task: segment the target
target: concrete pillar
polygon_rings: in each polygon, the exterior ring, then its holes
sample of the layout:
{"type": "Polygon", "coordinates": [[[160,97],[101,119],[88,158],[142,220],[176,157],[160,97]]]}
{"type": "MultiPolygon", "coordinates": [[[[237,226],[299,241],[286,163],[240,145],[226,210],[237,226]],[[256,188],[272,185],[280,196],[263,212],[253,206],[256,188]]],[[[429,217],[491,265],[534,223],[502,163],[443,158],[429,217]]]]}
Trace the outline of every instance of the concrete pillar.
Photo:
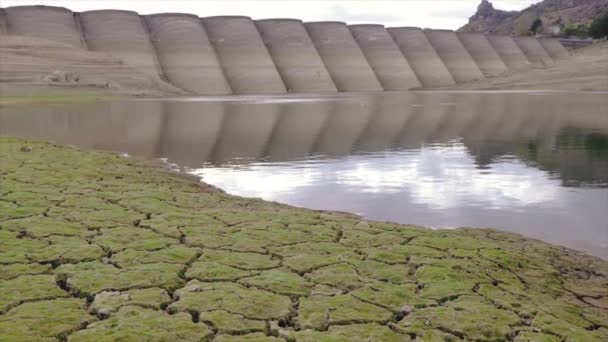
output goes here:
{"type": "Polygon", "coordinates": [[[356,98],[339,100],[334,103],[333,110],[329,115],[322,132],[319,135],[316,144],[316,152],[322,154],[332,156],[344,156],[350,154],[367,126],[373,114],[375,103],[375,97],[369,96],[359,96],[356,98]]]}
{"type": "Polygon", "coordinates": [[[280,115],[280,107],[278,103],[265,103],[261,104],[241,103],[228,103],[225,108],[225,116],[221,133],[213,152],[213,162],[224,163],[232,161],[236,159],[240,159],[239,163],[250,161],[254,161],[258,158],[266,156],[266,150],[280,115]]]}
{"type": "Polygon", "coordinates": [[[457,83],[463,83],[470,82],[484,78],[482,73],[473,59],[458,38],[455,32],[450,30],[427,30],[424,31],[429,41],[443,61],[457,83]]]}
{"type": "Polygon", "coordinates": [[[539,67],[548,66],[555,63],[545,50],[537,39],[532,37],[514,37],[515,41],[524,53],[530,62],[539,67]]]}
{"type": "Polygon", "coordinates": [[[159,147],[159,154],[169,159],[169,161],[187,167],[198,168],[211,159],[212,152],[220,135],[224,118],[224,102],[219,102],[164,101],[163,105],[165,117],[159,147]]]}
{"type": "Polygon", "coordinates": [[[104,52],[116,57],[120,58],[127,64],[151,76],[159,76],[161,72],[157,59],[155,50],[151,42],[147,29],[144,25],[142,18],[136,12],[117,10],[100,10],[98,11],[89,11],[81,13],[81,22],[87,44],[90,50],[104,52]]]}
{"type": "Polygon", "coordinates": [[[396,140],[396,146],[408,149],[418,149],[426,142],[431,142],[437,131],[441,126],[446,117],[450,116],[454,109],[451,104],[451,94],[445,93],[426,93],[422,92],[417,94],[411,115],[396,140]]]}
{"type": "Polygon", "coordinates": [[[421,29],[412,27],[400,27],[398,28],[389,28],[388,31],[413,69],[424,88],[448,86],[456,84],[454,79],[421,29]]]}
{"type": "Polygon", "coordinates": [[[562,44],[557,38],[543,38],[539,40],[541,44],[551,58],[555,61],[566,59],[570,57],[570,53],[562,44]]]}
{"type": "Polygon", "coordinates": [[[19,35],[36,37],[55,41],[76,47],[83,48],[81,37],[76,25],[73,12],[65,8],[37,5],[39,6],[19,6],[6,8],[6,22],[8,29],[8,33],[12,35],[19,35]]]}
{"type": "Polygon", "coordinates": [[[305,157],[314,151],[316,141],[321,133],[324,126],[330,115],[333,108],[333,103],[329,101],[309,101],[305,102],[292,102],[281,104],[281,114],[273,133],[267,149],[267,155],[270,161],[286,161],[300,159],[305,157]]]}
{"type": "Polygon", "coordinates": [[[146,17],[152,41],[156,48],[158,59],[164,74],[173,85],[198,95],[220,95],[231,94],[232,92],[215,51],[200,20],[197,16],[186,14],[168,13],[150,15],[146,17]]]}
{"type": "Polygon", "coordinates": [[[393,40],[390,35],[382,25],[352,25],[349,27],[355,39],[384,89],[388,91],[400,91],[418,88],[422,86],[409,64],[393,40]]]}
{"type": "Polygon", "coordinates": [[[7,35],[8,33],[7,21],[6,17],[6,13],[5,9],[1,8],[0,9],[0,35],[7,35]]]}
{"type": "Polygon", "coordinates": [[[304,24],[311,38],[323,60],[331,76],[339,91],[352,92],[382,91],[383,89],[362,52],[345,23],[341,22],[312,22],[304,24]]]}
{"type": "Polygon", "coordinates": [[[219,16],[203,18],[203,22],[211,41],[217,52],[226,76],[234,93],[239,94],[277,94],[286,92],[286,88],[264,43],[254,23],[249,17],[239,16],[219,16]]]}
{"type": "Polygon", "coordinates": [[[510,72],[522,70],[527,70],[531,68],[531,65],[526,56],[516,43],[512,36],[500,35],[488,35],[487,37],[489,42],[494,48],[508,68],[510,72]]]}
{"type": "Polygon", "coordinates": [[[298,93],[315,93],[322,92],[336,93],[337,89],[306,30],[301,20],[293,19],[267,19],[256,21],[256,25],[289,92],[298,93]]]}
{"type": "Polygon", "coordinates": [[[488,39],[484,34],[478,33],[457,33],[458,37],[464,46],[475,61],[482,72],[487,77],[494,77],[499,76],[508,72],[508,68],[499,55],[490,43],[488,39]]]}
{"type": "Polygon", "coordinates": [[[384,94],[377,98],[370,121],[357,142],[355,150],[358,152],[377,152],[392,148],[395,142],[398,138],[405,124],[409,119],[413,112],[413,104],[417,95],[412,92],[407,93],[390,94],[384,94]]]}

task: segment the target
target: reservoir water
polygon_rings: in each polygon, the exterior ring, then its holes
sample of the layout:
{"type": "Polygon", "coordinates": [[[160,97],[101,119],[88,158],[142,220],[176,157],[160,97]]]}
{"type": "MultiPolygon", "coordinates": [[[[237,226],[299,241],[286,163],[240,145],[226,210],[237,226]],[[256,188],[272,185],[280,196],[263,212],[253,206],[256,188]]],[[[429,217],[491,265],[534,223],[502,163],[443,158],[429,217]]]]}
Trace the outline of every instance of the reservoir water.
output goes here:
{"type": "Polygon", "coordinates": [[[0,134],[27,137],[93,149],[111,150],[148,158],[161,158],[232,194],[266,199],[308,208],[352,212],[369,219],[420,225],[437,228],[472,227],[493,227],[579,250],[608,259],[608,97],[606,93],[516,92],[475,93],[453,92],[361,94],[333,96],[247,97],[123,100],[0,107],[0,134]]]}

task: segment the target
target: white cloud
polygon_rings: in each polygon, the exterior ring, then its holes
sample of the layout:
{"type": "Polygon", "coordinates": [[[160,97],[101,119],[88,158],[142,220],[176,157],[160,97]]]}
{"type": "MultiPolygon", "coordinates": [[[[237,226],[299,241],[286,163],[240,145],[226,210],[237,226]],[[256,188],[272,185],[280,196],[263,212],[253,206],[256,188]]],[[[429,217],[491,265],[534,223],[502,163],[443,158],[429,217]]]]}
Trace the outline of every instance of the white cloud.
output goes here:
{"type": "MultiPolygon", "coordinates": [[[[291,17],[301,19],[305,21],[336,20],[352,23],[379,23],[389,26],[413,26],[455,29],[465,24],[467,20],[476,10],[479,0],[355,0],[313,1],[293,0],[289,1],[267,0],[231,0],[225,1],[209,0],[205,1],[181,0],[126,1],[121,0],[2,0],[2,7],[39,4],[66,7],[76,11],[113,8],[138,11],[143,14],[166,12],[180,12],[193,13],[201,16],[226,15],[246,15],[257,19],[279,17],[291,17]]],[[[519,10],[539,1],[535,0],[493,0],[496,8],[508,10],[519,10]]]]}

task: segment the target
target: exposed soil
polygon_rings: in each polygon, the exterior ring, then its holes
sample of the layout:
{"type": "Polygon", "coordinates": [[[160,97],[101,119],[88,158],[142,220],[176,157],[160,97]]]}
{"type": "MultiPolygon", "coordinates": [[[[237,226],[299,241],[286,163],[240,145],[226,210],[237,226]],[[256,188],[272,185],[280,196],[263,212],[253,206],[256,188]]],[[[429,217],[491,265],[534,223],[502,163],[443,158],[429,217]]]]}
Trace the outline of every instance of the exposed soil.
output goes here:
{"type": "Polygon", "coordinates": [[[538,341],[608,341],[608,262],[566,249],[512,234],[486,229],[431,230],[421,227],[366,221],[352,215],[299,209],[275,203],[227,195],[186,176],[168,171],[164,166],[108,153],[83,151],[73,148],[4,137],[0,137],[0,316],[0,341],[111,341],[115,340],[194,341],[404,341],[415,340],[538,341]]]}
{"type": "Polygon", "coordinates": [[[159,79],[148,76],[123,62],[119,59],[103,53],[89,51],[47,40],[30,37],[18,36],[2,36],[0,40],[0,80],[2,94],[19,94],[23,92],[34,92],[66,90],[74,90],[94,92],[98,95],[105,94],[138,95],[151,96],[174,95],[185,95],[185,92],[159,79]]]}
{"type": "Polygon", "coordinates": [[[608,42],[603,42],[574,51],[569,59],[558,61],[555,65],[540,69],[514,73],[499,77],[485,79],[478,82],[463,84],[447,88],[453,90],[487,90],[491,89],[510,90],[555,90],[578,91],[608,91],[608,42]]]}

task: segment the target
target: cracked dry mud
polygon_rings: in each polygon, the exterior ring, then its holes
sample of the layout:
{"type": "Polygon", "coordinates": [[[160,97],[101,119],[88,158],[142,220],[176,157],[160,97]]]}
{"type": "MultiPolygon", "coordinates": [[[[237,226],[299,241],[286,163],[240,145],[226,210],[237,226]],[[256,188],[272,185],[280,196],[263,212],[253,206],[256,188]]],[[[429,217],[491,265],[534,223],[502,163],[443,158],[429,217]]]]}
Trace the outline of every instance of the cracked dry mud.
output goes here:
{"type": "Polygon", "coordinates": [[[167,341],[454,341],[608,341],[608,263],[580,253],[508,233],[485,229],[463,229],[440,231],[388,223],[366,222],[355,216],[299,209],[255,199],[240,198],[219,192],[190,177],[170,172],[160,165],[107,153],[83,151],[71,148],[4,137],[0,141],[0,341],[103,341],[126,340],[167,341]]]}

